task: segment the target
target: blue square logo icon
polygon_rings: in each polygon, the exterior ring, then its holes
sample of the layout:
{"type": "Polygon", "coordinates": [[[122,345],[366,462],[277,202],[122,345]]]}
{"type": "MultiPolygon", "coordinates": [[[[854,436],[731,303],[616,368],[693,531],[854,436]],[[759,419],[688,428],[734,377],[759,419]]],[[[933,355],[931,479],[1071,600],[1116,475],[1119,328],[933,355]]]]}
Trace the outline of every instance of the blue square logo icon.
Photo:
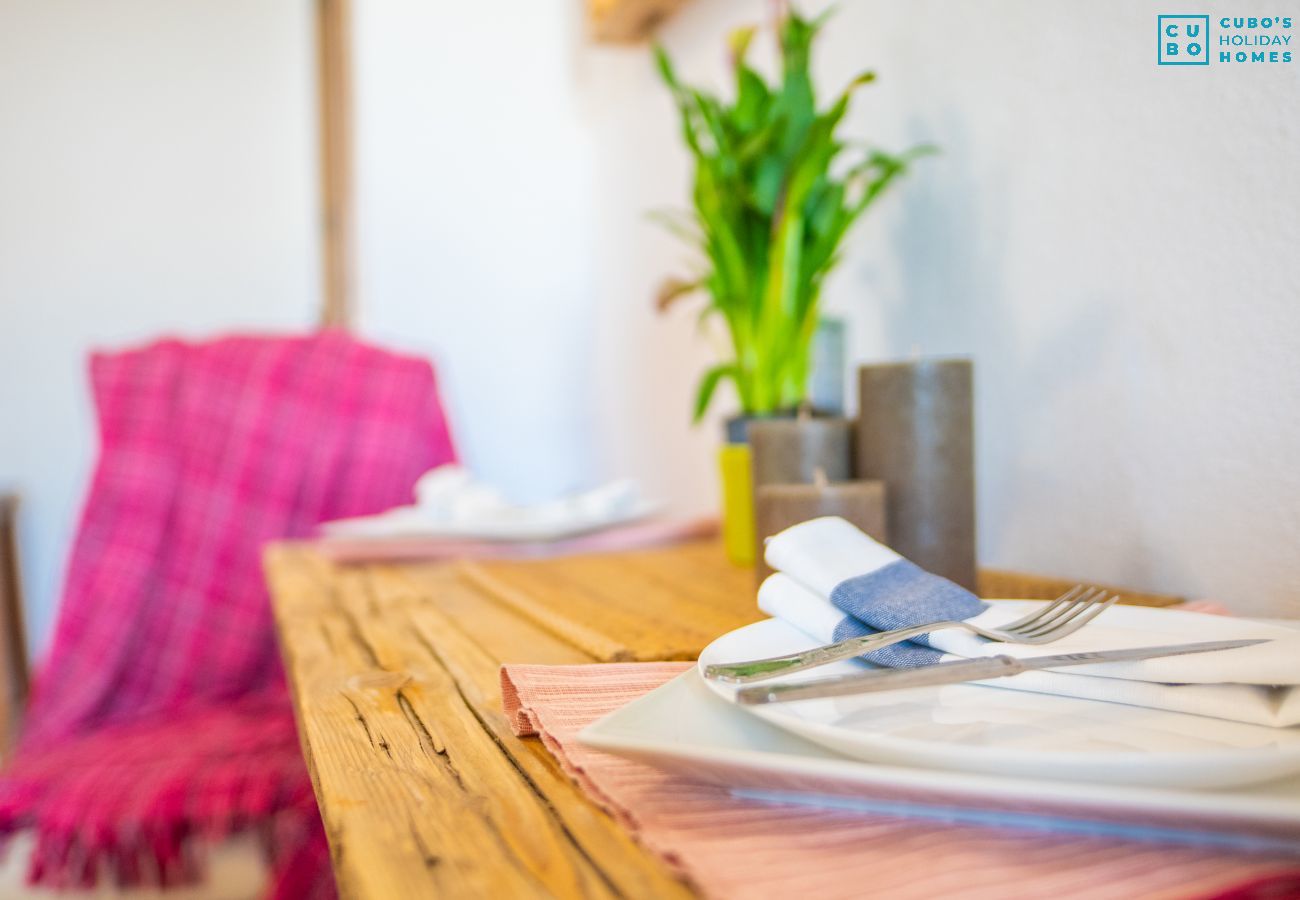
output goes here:
{"type": "Polygon", "coordinates": [[[1159,15],[1158,20],[1158,65],[1209,65],[1209,15],[1159,15]]]}

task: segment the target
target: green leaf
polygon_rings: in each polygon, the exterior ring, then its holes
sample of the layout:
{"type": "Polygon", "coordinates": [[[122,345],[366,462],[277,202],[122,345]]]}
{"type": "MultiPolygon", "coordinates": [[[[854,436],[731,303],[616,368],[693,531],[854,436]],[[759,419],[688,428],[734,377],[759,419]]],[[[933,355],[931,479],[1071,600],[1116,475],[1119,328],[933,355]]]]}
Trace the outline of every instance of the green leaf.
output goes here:
{"type": "Polygon", "coordinates": [[[855,77],[846,87],[843,94],[851,94],[857,87],[874,82],[877,76],[873,70],[866,70],[855,77]]]}
{"type": "Polygon", "coordinates": [[[771,100],[771,96],[766,84],[758,74],[747,66],[742,65],[737,68],[737,95],[732,118],[743,138],[743,132],[751,130],[763,119],[771,100]]]}
{"type": "Polygon", "coordinates": [[[693,422],[698,423],[703,417],[720,382],[725,378],[735,379],[737,374],[735,365],[729,363],[712,366],[703,376],[698,387],[693,412],[693,422]]]}
{"type": "Polygon", "coordinates": [[[732,31],[728,38],[729,49],[732,55],[733,65],[738,71],[742,68],[748,49],[757,30],[754,26],[745,26],[732,31]]]}
{"type": "Polygon", "coordinates": [[[754,203],[758,210],[766,216],[773,216],[787,175],[788,164],[782,159],[775,157],[767,157],[759,165],[754,176],[751,194],[754,203]]]}
{"type": "Polygon", "coordinates": [[[677,77],[671,60],[662,44],[656,42],[652,48],[652,52],[656,66],[662,79],[668,86],[675,96],[680,95],[683,89],[677,77]]]}

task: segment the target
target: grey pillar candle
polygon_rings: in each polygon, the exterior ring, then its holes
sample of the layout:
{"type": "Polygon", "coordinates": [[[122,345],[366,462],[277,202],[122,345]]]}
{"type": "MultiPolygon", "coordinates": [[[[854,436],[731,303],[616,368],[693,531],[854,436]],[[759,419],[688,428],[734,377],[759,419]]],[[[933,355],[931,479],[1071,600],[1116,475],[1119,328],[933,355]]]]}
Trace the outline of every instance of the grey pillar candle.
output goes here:
{"type": "Polygon", "coordinates": [[[844,481],[852,476],[852,424],[848,419],[801,416],[796,418],[761,420],[750,422],[749,439],[751,448],[753,480],[755,486],[774,483],[789,484],[811,484],[818,468],[830,482],[844,481]]]}
{"type": "Polygon", "coordinates": [[[859,414],[855,444],[855,477],[881,479],[887,487],[886,509],[891,547],[918,565],[974,591],[976,584],[976,552],[972,390],[972,365],[969,360],[951,359],[864,366],[859,369],[859,414]]]}
{"type": "Polygon", "coordinates": [[[873,480],[829,483],[819,478],[811,484],[769,484],[757,486],[755,500],[757,547],[756,554],[756,572],[759,583],[772,573],[763,560],[765,539],[799,523],[824,516],[841,516],[880,542],[888,543],[886,512],[886,487],[882,482],[873,480]]]}

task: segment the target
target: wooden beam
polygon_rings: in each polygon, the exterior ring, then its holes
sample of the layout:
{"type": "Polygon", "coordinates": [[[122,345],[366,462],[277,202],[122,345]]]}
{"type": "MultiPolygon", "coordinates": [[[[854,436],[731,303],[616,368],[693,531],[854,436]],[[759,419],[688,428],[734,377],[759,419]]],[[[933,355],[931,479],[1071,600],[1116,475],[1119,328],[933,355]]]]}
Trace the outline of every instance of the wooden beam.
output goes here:
{"type": "Polygon", "coordinates": [[[684,4],[686,0],[588,0],[588,17],[592,35],[597,41],[613,43],[636,43],[648,40],[658,25],[684,4]]]}
{"type": "Polygon", "coordinates": [[[17,499],[11,495],[2,495],[0,499],[0,756],[6,755],[15,742],[27,698],[29,680],[16,532],[17,499]]]}
{"type": "Polygon", "coordinates": [[[350,36],[350,0],[316,0],[316,33],[323,304],[320,323],[326,327],[348,328],[354,321],[355,307],[353,230],[354,206],[352,162],[352,105],[349,54],[350,36]]]}

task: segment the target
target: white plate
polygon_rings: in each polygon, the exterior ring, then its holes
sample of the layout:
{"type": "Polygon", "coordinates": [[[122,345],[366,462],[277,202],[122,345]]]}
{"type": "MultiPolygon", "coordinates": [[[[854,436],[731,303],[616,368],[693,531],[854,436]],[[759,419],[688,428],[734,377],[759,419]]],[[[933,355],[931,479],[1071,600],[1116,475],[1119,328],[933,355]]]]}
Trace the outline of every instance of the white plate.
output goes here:
{"type": "MultiPolygon", "coordinates": [[[[791,733],[855,758],[881,763],[1007,776],[1163,787],[1215,788],[1267,781],[1300,772],[1300,728],[1270,728],[1159,710],[970,684],[963,684],[740,708],[791,733]]],[[[741,628],[714,641],[700,656],[699,666],[786,654],[816,646],[813,640],[780,620],[770,619],[741,628]]],[[[790,677],[794,680],[853,672],[863,664],[848,660],[790,677]]],[[[736,688],[708,680],[709,688],[729,702],[736,688]]]]}
{"type": "Polygon", "coordinates": [[[1300,776],[1232,790],[1207,791],[1084,784],[880,765],[849,759],[773,726],[714,695],[694,668],[591,725],[578,736],[584,744],[654,764],[678,773],[728,787],[742,795],[786,802],[813,803],[863,811],[1002,825],[1117,834],[1126,837],[1183,840],[1233,846],[1283,846],[1292,851],[1300,844],[1300,776]]]}
{"type": "Polygon", "coordinates": [[[472,520],[449,522],[432,521],[416,507],[406,507],[373,516],[339,520],[325,524],[321,529],[327,537],[378,541],[394,538],[418,538],[459,539],[510,542],[557,541],[640,520],[659,511],[661,504],[649,501],[640,501],[630,507],[595,513],[579,510],[563,515],[530,515],[527,510],[505,510],[472,520]]]}

